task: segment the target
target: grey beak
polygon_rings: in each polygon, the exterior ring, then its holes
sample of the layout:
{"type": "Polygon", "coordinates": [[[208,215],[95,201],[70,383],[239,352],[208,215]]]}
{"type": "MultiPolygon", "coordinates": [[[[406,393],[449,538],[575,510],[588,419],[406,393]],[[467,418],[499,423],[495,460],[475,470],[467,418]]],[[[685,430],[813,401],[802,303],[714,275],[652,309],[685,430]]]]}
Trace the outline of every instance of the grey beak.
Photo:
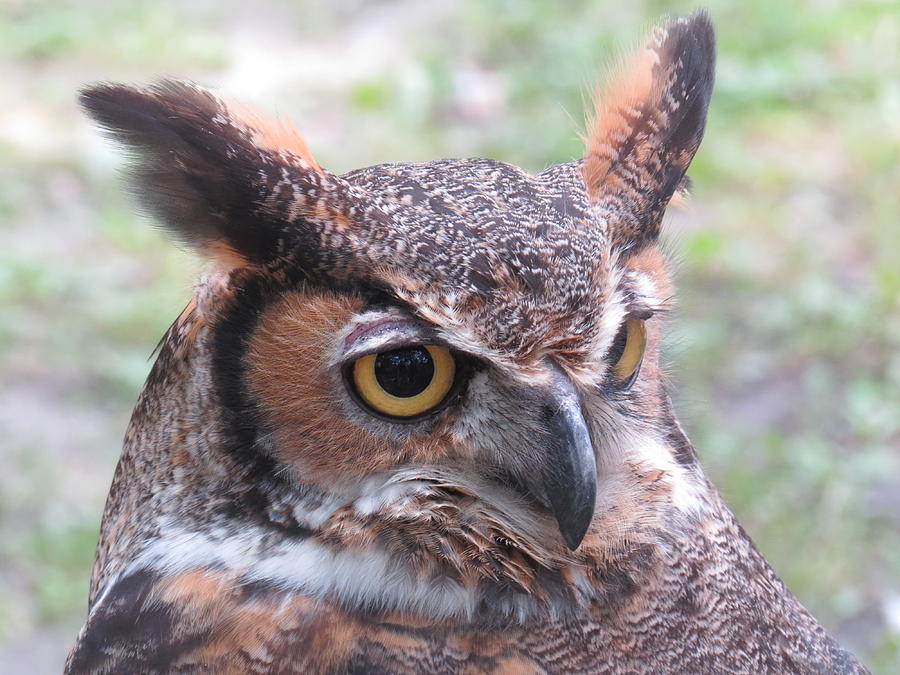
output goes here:
{"type": "Polygon", "coordinates": [[[558,523],[563,539],[570,550],[576,550],[582,541],[594,515],[597,485],[597,464],[587,425],[582,414],[580,399],[570,380],[561,371],[556,374],[550,393],[548,426],[550,434],[547,458],[542,477],[543,494],[558,523]]]}

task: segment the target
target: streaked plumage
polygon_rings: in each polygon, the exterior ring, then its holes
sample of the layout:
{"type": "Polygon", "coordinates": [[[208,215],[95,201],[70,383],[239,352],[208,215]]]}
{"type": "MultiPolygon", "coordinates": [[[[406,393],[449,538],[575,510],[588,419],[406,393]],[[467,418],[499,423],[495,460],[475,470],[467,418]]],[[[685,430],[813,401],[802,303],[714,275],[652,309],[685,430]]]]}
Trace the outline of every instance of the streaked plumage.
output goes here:
{"type": "Polygon", "coordinates": [[[743,532],[708,481],[672,410],[658,363],[662,321],[673,291],[656,241],[662,217],[700,143],[713,83],[714,43],[710,20],[702,13],[662,27],[599,99],[584,159],[551,167],[535,177],[501,161],[471,159],[374,166],[337,177],[318,166],[298,134],[235,110],[194,85],[168,81],[145,90],[106,84],[85,91],[82,101],[91,116],[136,154],[136,182],[145,206],[177,236],[214,261],[190,303],[169,331],[135,410],[108,500],[91,585],[89,616],[68,661],[67,672],[434,672],[557,673],[590,672],[866,672],[797,602],[743,532]],[[451,385],[419,413],[384,414],[361,392],[359,360],[367,356],[376,384],[410,408],[437,369],[436,350],[452,355],[451,385]]]}

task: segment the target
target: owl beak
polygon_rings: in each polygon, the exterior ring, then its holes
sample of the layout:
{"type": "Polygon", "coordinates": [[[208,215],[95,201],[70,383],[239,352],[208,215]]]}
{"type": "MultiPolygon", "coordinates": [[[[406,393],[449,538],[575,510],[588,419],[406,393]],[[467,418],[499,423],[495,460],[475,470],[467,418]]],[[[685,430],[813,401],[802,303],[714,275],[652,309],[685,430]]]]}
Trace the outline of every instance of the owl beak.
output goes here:
{"type": "Polygon", "coordinates": [[[576,550],[582,541],[594,515],[597,485],[597,464],[587,425],[583,416],[580,399],[571,382],[562,372],[557,372],[550,393],[549,421],[550,441],[546,466],[542,478],[543,494],[558,523],[562,537],[570,550],[576,550]]]}

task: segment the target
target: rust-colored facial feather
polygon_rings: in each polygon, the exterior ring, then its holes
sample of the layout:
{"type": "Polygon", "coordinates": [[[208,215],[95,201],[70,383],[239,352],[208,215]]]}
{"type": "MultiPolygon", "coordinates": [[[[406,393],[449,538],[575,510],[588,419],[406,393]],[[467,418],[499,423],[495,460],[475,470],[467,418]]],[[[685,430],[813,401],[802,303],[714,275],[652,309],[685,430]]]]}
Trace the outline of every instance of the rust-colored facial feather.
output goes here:
{"type": "Polygon", "coordinates": [[[363,307],[361,299],[350,296],[293,291],[266,308],[249,340],[246,355],[246,381],[252,399],[257,402],[265,424],[271,432],[279,461],[295,469],[302,480],[328,490],[336,481],[356,479],[406,463],[438,463],[448,455],[452,445],[439,429],[398,440],[381,438],[348,421],[348,407],[357,405],[349,400],[339,370],[330,362],[336,351],[342,330],[363,307]]]}

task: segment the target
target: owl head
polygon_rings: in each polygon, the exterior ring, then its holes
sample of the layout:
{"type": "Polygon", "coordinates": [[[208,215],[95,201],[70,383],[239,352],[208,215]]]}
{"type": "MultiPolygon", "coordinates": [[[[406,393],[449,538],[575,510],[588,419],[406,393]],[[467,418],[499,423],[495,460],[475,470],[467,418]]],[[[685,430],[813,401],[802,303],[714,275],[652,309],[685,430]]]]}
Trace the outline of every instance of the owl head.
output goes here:
{"type": "Polygon", "coordinates": [[[103,84],[84,91],[81,101],[89,114],[134,155],[133,184],[142,206],[170,232],[212,262],[196,297],[169,334],[154,376],[157,385],[193,368],[192,381],[153,405],[173,407],[156,455],[155,479],[175,504],[190,492],[247,497],[271,518],[278,498],[291,505],[289,518],[335,545],[378,544],[404,550],[408,560],[433,554],[468,570],[502,548],[509,570],[528,557],[550,568],[569,555],[596,555],[636,535],[659,503],[689,510],[704,481],[671,411],[658,364],[661,318],[673,295],[657,242],[664,210],[679,189],[702,137],[713,83],[714,40],[709,18],[701,13],[664,27],[600,90],[582,159],[553,166],[536,175],[494,159],[459,159],[379,165],[337,176],[317,164],[298,132],[224,102],[194,85],[169,80],[145,89],[103,84]]]}

